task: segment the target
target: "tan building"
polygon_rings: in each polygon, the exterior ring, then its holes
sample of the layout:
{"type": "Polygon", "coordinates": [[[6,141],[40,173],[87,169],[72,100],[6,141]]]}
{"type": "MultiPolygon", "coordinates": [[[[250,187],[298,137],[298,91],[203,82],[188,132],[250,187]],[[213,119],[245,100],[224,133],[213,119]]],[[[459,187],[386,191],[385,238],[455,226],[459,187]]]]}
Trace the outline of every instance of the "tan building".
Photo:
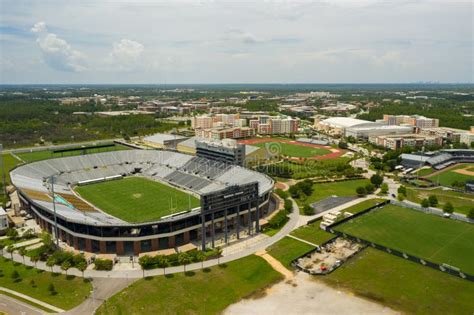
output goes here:
{"type": "Polygon", "coordinates": [[[255,130],[251,128],[247,127],[233,127],[229,128],[220,128],[198,129],[195,130],[196,137],[221,140],[222,139],[236,139],[240,138],[251,137],[255,135],[255,130]]]}
{"type": "Polygon", "coordinates": [[[415,115],[410,116],[406,115],[383,115],[383,121],[387,122],[388,125],[396,125],[407,124],[421,129],[424,128],[430,128],[439,127],[439,119],[428,118],[423,116],[415,115]]]}
{"type": "Polygon", "coordinates": [[[405,135],[393,135],[375,136],[369,138],[369,142],[392,150],[400,149],[404,147],[413,147],[420,148],[426,146],[438,145],[442,145],[442,138],[440,137],[420,135],[418,134],[407,134],[405,135]]]}

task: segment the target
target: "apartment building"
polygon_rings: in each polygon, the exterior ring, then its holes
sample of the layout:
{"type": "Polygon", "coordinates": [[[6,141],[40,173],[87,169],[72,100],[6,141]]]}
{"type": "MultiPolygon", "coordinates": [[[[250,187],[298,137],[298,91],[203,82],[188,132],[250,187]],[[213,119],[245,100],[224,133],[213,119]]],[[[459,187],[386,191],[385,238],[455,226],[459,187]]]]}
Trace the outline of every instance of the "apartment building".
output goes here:
{"type": "Polygon", "coordinates": [[[393,150],[400,149],[404,147],[413,147],[420,148],[426,146],[438,145],[442,145],[443,138],[435,136],[428,136],[416,134],[407,134],[405,135],[392,135],[374,136],[369,138],[369,142],[393,150]]]}
{"type": "Polygon", "coordinates": [[[423,116],[415,115],[410,116],[406,115],[384,115],[383,120],[389,125],[396,125],[407,124],[413,126],[420,129],[427,128],[432,128],[439,127],[439,119],[428,118],[423,116]]]}

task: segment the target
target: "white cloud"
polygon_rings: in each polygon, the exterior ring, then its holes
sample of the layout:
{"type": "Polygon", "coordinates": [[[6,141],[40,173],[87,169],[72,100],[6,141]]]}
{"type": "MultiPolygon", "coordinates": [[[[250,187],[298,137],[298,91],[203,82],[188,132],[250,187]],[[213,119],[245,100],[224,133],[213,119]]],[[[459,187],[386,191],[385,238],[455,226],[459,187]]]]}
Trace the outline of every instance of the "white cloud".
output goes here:
{"type": "Polygon", "coordinates": [[[120,70],[131,70],[137,67],[139,64],[140,59],[143,54],[144,50],[144,46],[140,43],[132,40],[127,39],[123,39],[118,42],[114,43],[112,52],[109,55],[108,62],[114,65],[120,70]]]}
{"type": "Polygon", "coordinates": [[[84,54],[72,48],[65,40],[60,38],[56,34],[47,32],[46,22],[37,22],[30,30],[37,35],[37,42],[42,52],[44,60],[49,66],[58,71],[75,72],[80,72],[86,70],[84,54]]]}

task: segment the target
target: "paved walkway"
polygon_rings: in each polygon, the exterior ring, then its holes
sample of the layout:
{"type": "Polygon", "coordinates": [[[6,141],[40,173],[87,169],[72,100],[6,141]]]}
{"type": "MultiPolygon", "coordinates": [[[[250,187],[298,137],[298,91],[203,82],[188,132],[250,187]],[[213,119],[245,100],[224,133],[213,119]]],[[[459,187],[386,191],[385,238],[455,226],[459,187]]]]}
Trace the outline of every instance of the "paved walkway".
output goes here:
{"type": "Polygon", "coordinates": [[[297,237],[290,234],[287,235],[287,236],[294,239],[307,244],[315,247],[319,247],[319,245],[315,244],[303,239],[297,237]]]}
{"type": "Polygon", "coordinates": [[[33,315],[40,315],[45,314],[45,311],[39,309],[31,305],[3,294],[0,294],[0,313],[9,314],[33,315]]]}
{"type": "Polygon", "coordinates": [[[57,313],[64,312],[64,310],[59,308],[52,305],[36,299],[29,296],[10,289],[4,287],[0,287],[0,291],[3,291],[19,297],[26,300],[30,301],[41,306],[51,310],[57,312],[57,313]]]}
{"type": "Polygon", "coordinates": [[[263,251],[259,251],[255,253],[256,255],[261,257],[276,271],[280,273],[284,276],[286,280],[291,280],[294,276],[294,274],[289,270],[280,262],[273,257],[264,250],[263,251]]]}

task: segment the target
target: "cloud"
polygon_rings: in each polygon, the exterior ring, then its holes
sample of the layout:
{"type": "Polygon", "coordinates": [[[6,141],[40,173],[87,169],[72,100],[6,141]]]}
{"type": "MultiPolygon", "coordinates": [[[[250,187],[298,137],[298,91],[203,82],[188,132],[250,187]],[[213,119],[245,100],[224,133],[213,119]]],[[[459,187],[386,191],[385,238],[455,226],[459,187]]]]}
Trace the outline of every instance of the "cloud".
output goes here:
{"type": "Polygon", "coordinates": [[[45,22],[38,22],[31,28],[31,32],[37,34],[37,42],[41,50],[45,63],[55,70],[69,72],[80,72],[86,70],[85,61],[85,56],[80,52],[74,49],[63,39],[53,33],[49,33],[45,22]]]}
{"type": "Polygon", "coordinates": [[[139,64],[140,59],[143,54],[144,50],[144,46],[139,42],[127,39],[123,39],[113,44],[113,49],[109,55],[108,62],[114,65],[120,70],[131,70],[137,67],[139,64]]]}

